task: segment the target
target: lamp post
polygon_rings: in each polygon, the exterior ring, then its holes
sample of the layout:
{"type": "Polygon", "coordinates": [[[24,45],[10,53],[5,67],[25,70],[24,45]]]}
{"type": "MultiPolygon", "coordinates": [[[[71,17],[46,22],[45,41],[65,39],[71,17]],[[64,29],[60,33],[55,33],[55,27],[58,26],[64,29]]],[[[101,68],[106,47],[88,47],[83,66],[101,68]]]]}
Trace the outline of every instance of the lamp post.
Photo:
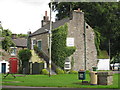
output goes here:
{"type": "Polygon", "coordinates": [[[51,48],[52,36],[52,31],[51,33],[52,27],[52,19],[51,21],[52,17],[52,0],[51,0],[50,5],[50,24],[49,37],[49,78],[51,75],[51,48]]]}

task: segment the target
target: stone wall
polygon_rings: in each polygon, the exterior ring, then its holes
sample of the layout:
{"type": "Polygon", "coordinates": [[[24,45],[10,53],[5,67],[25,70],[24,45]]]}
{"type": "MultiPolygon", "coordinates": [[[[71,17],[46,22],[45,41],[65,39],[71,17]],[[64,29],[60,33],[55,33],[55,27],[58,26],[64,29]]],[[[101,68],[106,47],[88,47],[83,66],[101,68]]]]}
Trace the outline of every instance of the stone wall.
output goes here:
{"type": "Polygon", "coordinates": [[[73,19],[69,21],[71,22],[68,23],[68,37],[70,37],[74,38],[74,42],[76,49],[75,53],[73,54],[74,60],[74,65],[73,69],[77,71],[80,69],[83,69],[84,59],[84,34],[83,36],[84,30],[84,13],[82,12],[73,12],[73,19]]]}
{"type": "Polygon", "coordinates": [[[92,69],[92,66],[96,66],[97,62],[97,53],[96,48],[94,42],[94,32],[92,28],[86,23],[83,22],[85,22],[84,19],[84,12],[78,12],[74,11],[73,14],[73,19],[68,22],[68,37],[70,37],[74,38],[74,41],[76,49],[75,53],[73,55],[75,64],[74,62],[74,66],[73,69],[77,71],[80,69],[85,69],[85,45],[84,38],[85,40],[84,35],[85,35],[84,30],[86,30],[86,69],[89,70],[87,69],[92,69]]]}
{"type": "Polygon", "coordinates": [[[31,39],[34,38],[36,41],[41,40],[42,42],[42,46],[41,46],[43,51],[48,55],[48,38],[49,36],[47,32],[46,34],[36,35],[37,36],[32,36],[31,39]]]}
{"type": "Polygon", "coordinates": [[[86,61],[87,67],[85,68],[90,69],[92,69],[92,66],[97,66],[97,52],[95,44],[95,40],[94,39],[95,35],[93,30],[86,22],[86,26],[89,28],[86,28],[86,61]]]}

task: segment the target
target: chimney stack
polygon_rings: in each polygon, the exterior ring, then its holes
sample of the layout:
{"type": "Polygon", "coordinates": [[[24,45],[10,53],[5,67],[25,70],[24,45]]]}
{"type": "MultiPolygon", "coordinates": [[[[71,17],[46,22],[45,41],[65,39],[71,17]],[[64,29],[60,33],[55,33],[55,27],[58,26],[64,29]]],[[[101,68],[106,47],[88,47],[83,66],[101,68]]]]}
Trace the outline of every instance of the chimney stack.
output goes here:
{"type": "Polygon", "coordinates": [[[17,34],[12,34],[12,39],[17,39],[17,34]]]}
{"type": "Polygon", "coordinates": [[[28,31],[27,34],[30,35],[31,33],[31,31],[28,31]]]}
{"type": "Polygon", "coordinates": [[[50,22],[49,19],[49,17],[47,15],[47,11],[45,11],[45,16],[43,16],[43,20],[41,21],[41,25],[42,27],[50,22]]]}
{"type": "Polygon", "coordinates": [[[45,16],[47,16],[47,11],[45,11],[45,16]]]}
{"type": "Polygon", "coordinates": [[[76,12],[82,12],[82,9],[81,11],[79,7],[78,10],[73,10],[76,12]]]}

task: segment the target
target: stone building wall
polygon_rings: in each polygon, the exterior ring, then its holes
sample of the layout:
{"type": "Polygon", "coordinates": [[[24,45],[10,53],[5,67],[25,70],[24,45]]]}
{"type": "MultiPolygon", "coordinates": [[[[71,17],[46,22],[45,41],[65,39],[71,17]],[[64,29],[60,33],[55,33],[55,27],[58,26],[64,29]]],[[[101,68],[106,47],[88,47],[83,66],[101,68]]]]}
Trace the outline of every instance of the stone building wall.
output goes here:
{"type": "MultiPolygon", "coordinates": [[[[36,41],[41,40],[42,42],[42,46],[41,46],[43,51],[48,55],[48,38],[49,36],[47,32],[46,34],[36,35],[37,36],[32,36],[31,39],[35,39],[36,41]]],[[[31,43],[31,45],[32,45],[32,44],[31,43]]]]}
{"type": "Polygon", "coordinates": [[[95,44],[95,39],[94,41],[95,35],[93,29],[86,23],[87,28],[86,29],[86,61],[87,67],[85,68],[90,69],[92,69],[92,66],[97,66],[97,52],[95,44]]]}
{"type": "Polygon", "coordinates": [[[86,31],[86,69],[89,70],[87,69],[92,69],[92,66],[95,66],[97,63],[97,55],[96,48],[94,42],[94,32],[92,28],[86,23],[84,23],[84,12],[78,12],[74,11],[73,14],[73,19],[68,22],[68,37],[70,37],[74,38],[74,41],[76,49],[75,53],[73,54],[74,60],[74,65],[73,69],[77,71],[80,69],[85,69],[85,47],[84,43],[85,45],[84,38],[84,28],[86,31]],[[87,29],[86,27],[87,25],[87,29]]]}
{"type": "Polygon", "coordinates": [[[80,69],[84,69],[83,65],[84,61],[84,34],[83,36],[84,30],[84,13],[82,12],[73,12],[73,19],[68,22],[68,37],[70,37],[74,38],[74,42],[76,49],[75,53],[73,54],[74,60],[74,65],[73,69],[77,71],[80,69]]]}

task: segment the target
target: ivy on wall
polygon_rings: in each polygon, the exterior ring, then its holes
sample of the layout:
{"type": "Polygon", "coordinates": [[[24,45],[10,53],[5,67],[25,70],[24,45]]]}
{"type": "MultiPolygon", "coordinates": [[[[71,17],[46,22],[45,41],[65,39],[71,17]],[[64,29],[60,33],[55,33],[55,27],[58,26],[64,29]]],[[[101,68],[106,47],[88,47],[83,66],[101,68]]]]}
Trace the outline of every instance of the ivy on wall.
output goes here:
{"type": "Polygon", "coordinates": [[[100,43],[101,39],[100,41],[101,36],[99,32],[96,30],[97,28],[94,29],[95,37],[95,44],[97,51],[98,56],[100,52],[100,43]]]}
{"type": "Polygon", "coordinates": [[[67,47],[66,44],[66,40],[68,31],[68,27],[67,24],[64,25],[57,28],[52,31],[52,61],[58,66],[62,68],[64,68],[65,59],[70,56],[74,53],[76,48],[74,47],[67,47]]]}

